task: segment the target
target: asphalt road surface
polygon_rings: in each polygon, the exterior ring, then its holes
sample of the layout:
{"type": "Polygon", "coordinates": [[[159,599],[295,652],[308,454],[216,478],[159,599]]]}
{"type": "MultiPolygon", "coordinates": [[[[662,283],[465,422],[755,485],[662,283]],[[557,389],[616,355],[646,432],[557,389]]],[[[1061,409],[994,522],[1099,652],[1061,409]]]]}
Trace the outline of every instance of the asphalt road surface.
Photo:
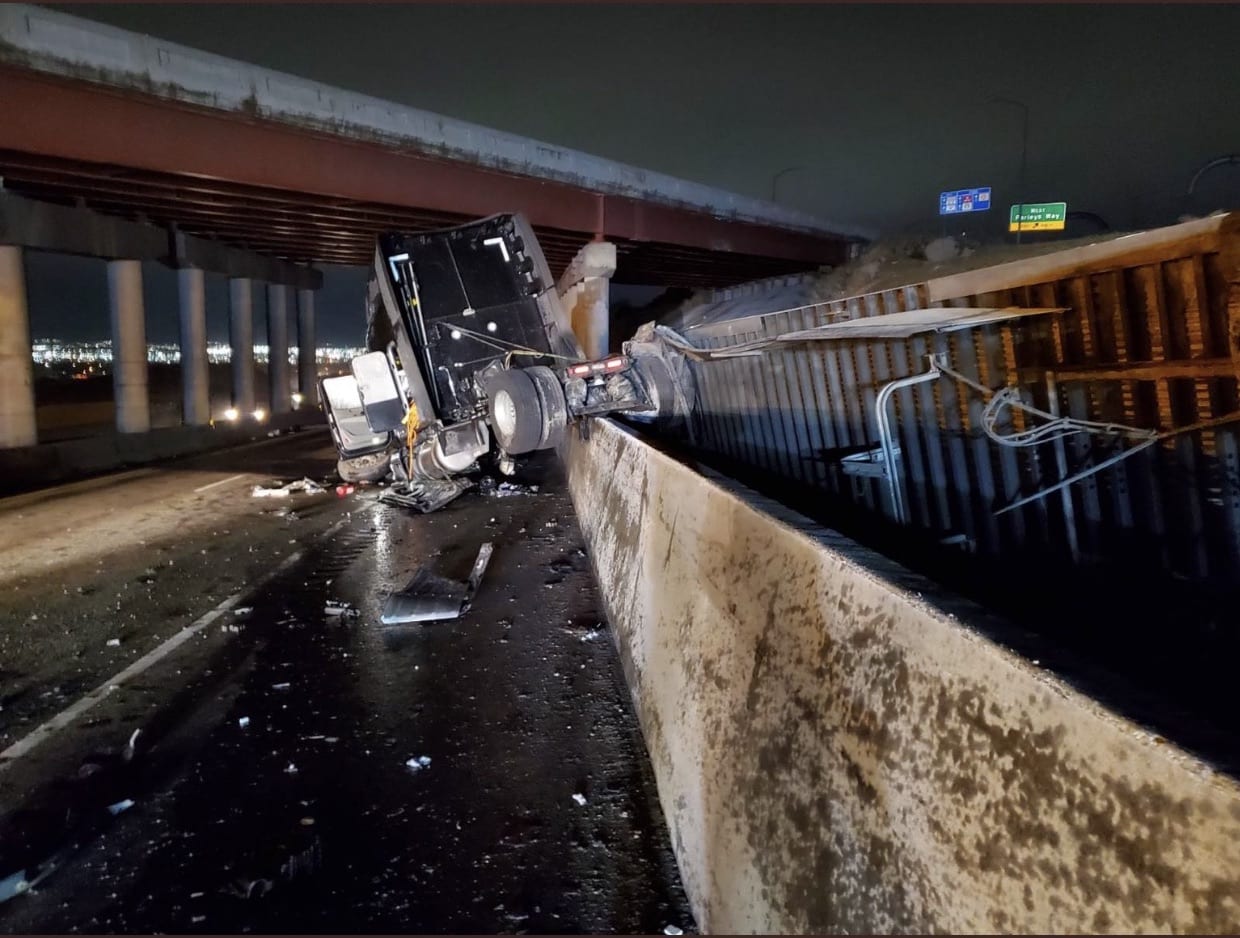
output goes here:
{"type": "Polygon", "coordinates": [[[539,484],[539,492],[499,498],[473,491],[429,517],[378,503],[375,489],[260,499],[251,490],[274,480],[330,478],[335,459],[325,433],[312,431],[162,466],[0,500],[0,929],[10,932],[662,932],[666,926],[694,929],[669,845],[651,772],[560,471],[548,458],[531,467],[521,481],[539,484]],[[444,576],[462,577],[487,539],[496,549],[471,609],[458,621],[387,628],[378,621],[383,601],[425,563],[444,576]],[[327,615],[333,602],[350,603],[357,615],[327,615]]]}

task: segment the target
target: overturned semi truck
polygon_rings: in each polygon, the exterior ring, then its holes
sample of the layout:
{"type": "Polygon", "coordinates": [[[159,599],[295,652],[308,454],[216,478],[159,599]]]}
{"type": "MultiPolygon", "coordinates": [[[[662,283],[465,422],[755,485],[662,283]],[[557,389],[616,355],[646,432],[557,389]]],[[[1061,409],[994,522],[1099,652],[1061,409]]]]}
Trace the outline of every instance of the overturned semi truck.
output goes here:
{"type": "Polygon", "coordinates": [[[558,446],[573,423],[595,415],[624,413],[644,420],[685,420],[692,405],[692,386],[682,357],[649,328],[624,344],[621,354],[587,362],[570,328],[544,256],[528,221],[520,214],[500,214],[457,227],[412,233],[386,233],[377,238],[368,298],[368,352],[352,360],[350,373],[321,379],[320,396],[339,455],[338,471],[345,481],[393,481],[387,498],[424,512],[439,509],[471,486],[471,477],[489,460],[503,475],[515,472],[517,457],[558,446]]]}

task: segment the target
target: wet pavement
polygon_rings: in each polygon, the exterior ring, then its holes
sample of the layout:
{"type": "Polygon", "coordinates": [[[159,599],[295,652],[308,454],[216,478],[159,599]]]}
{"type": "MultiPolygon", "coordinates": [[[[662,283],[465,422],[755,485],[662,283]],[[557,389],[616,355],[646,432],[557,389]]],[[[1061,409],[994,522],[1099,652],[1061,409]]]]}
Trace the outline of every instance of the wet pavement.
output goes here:
{"type": "Polygon", "coordinates": [[[37,526],[51,517],[79,517],[79,531],[29,539],[34,555],[0,554],[0,748],[13,756],[0,762],[0,901],[23,880],[35,886],[0,903],[0,928],[12,932],[644,932],[693,927],[660,811],[652,775],[559,469],[544,459],[521,480],[541,485],[538,494],[497,497],[471,492],[433,516],[378,504],[375,491],[253,499],[250,486],[271,478],[324,477],[333,463],[324,435],[306,434],[247,450],[68,490],[44,499],[0,501],[0,522],[37,526]],[[459,621],[386,627],[378,623],[383,601],[425,563],[442,575],[464,579],[484,539],[496,547],[471,609],[459,621]],[[38,736],[38,729],[95,689],[92,705],[38,736]],[[357,615],[328,615],[330,602],[351,603],[357,615]],[[161,650],[186,625],[197,629],[176,648],[161,650]],[[93,520],[87,507],[103,497],[113,504],[93,520]]]}

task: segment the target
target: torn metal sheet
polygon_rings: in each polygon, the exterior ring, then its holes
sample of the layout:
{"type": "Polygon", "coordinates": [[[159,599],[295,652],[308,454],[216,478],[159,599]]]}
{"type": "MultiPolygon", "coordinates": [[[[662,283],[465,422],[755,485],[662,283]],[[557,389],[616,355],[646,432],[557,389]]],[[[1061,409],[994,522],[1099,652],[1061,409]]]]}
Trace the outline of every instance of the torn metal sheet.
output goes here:
{"type": "Polygon", "coordinates": [[[924,333],[948,333],[995,323],[1065,312],[1063,307],[1007,307],[1003,308],[961,307],[908,310],[823,324],[811,329],[788,332],[774,336],[715,349],[698,348],[665,327],[659,327],[656,332],[674,347],[696,360],[714,360],[759,355],[774,346],[807,342],[873,339],[906,339],[924,333]]]}
{"type": "Polygon", "coordinates": [[[413,509],[423,513],[430,513],[446,505],[473,485],[469,479],[451,479],[447,480],[396,483],[379,496],[380,502],[413,509]]]}
{"type": "Polygon", "coordinates": [[[494,544],[487,542],[481,546],[467,582],[461,582],[440,576],[423,567],[417,571],[405,589],[388,597],[379,620],[386,625],[406,624],[428,621],[437,621],[458,618],[467,611],[491,557],[494,544]]]}

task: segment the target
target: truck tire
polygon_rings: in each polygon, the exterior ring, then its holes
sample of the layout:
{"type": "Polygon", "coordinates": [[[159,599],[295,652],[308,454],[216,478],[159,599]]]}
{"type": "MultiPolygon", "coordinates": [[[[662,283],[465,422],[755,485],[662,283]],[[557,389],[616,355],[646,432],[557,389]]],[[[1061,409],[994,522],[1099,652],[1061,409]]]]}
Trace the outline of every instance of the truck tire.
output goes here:
{"type": "Polygon", "coordinates": [[[389,455],[386,450],[378,453],[372,453],[347,459],[342,458],[338,460],[337,471],[342,481],[352,483],[376,482],[382,479],[387,475],[389,468],[389,455]]]}
{"type": "Polygon", "coordinates": [[[532,379],[539,398],[543,417],[540,439],[538,449],[548,449],[557,447],[563,440],[567,425],[567,404],[561,382],[553,370],[545,366],[534,366],[523,370],[532,379]]]}
{"type": "Polygon", "coordinates": [[[519,455],[539,449],[543,440],[545,419],[540,394],[533,378],[524,370],[504,370],[493,375],[487,383],[489,423],[499,445],[506,452],[512,455],[519,455]]]}

